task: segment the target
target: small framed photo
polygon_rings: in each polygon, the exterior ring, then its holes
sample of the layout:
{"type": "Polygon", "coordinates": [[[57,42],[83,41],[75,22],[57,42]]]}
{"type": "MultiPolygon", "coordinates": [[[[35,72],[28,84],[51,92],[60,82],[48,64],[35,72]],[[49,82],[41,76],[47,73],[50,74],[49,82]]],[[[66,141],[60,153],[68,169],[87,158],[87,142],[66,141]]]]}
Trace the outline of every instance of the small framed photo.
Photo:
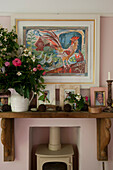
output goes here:
{"type": "Polygon", "coordinates": [[[71,84],[68,84],[64,85],[60,85],[60,106],[62,106],[63,108],[64,104],[67,104],[64,102],[65,98],[67,98],[70,92],[74,94],[80,94],[80,85],[71,84]]]}
{"type": "Polygon", "coordinates": [[[0,94],[0,110],[4,104],[10,104],[9,97],[8,95],[0,94]]]}
{"type": "Polygon", "coordinates": [[[99,106],[103,107],[107,106],[108,91],[108,88],[106,87],[94,87],[90,88],[91,103],[91,106],[99,106]]]}
{"type": "Polygon", "coordinates": [[[45,100],[44,101],[40,100],[39,101],[39,97],[43,94],[41,94],[38,96],[37,97],[37,109],[40,104],[46,104],[44,105],[48,104],[51,105],[55,105],[56,101],[55,103],[56,96],[55,98],[55,84],[47,84],[45,89],[43,90],[45,98],[45,100]]]}

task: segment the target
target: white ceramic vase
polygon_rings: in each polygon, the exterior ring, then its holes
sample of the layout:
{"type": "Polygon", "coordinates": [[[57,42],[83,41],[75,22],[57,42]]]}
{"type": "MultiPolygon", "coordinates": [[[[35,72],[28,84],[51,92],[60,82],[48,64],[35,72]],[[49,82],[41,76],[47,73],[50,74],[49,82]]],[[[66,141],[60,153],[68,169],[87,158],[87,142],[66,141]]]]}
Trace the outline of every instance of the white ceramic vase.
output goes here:
{"type": "Polygon", "coordinates": [[[29,100],[28,98],[24,98],[24,96],[22,96],[15,91],[15,89],[10,88],[9,90],[11,93],[11,108],[12,112],[23,112],[28,111],[29,105],[31,101],[33,99],[33,95],[30,101],[29,100]]]}

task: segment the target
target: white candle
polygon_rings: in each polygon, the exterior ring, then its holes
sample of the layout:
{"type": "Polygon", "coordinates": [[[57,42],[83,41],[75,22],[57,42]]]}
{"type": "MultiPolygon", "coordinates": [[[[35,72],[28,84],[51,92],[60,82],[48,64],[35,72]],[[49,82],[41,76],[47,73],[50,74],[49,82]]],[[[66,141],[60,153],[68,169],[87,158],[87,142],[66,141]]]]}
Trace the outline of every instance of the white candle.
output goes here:
{"type": "Polygon", "coordinates": [[[110,72],[108,72],[108,80],[110,80],[110,72]]]}

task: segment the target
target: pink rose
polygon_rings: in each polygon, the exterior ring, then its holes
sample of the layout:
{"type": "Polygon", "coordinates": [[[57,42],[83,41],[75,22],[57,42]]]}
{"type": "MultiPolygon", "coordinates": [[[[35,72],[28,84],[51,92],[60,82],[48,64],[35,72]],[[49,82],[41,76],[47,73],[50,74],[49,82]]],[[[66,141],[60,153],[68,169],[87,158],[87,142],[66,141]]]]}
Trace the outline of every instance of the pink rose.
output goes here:
{"type": "Polygon", "coordinates": [[[22,63],[20,59],[17,58],[13,60],[12,63],[14,66],[21,66],[22,63]]]}
{"type": "Polygon", "coordinates": [[[33,68],[33,71],[36,72],[37,70],[37,68],[33,68]]]}
{"type": "Polygon", "coordinates": [[[5,66],[7,67],[10,66],[10,62],[5,62],[5,66]]]}
{"type": "Polygon", "coordinates": [[[44,76],[46,74],[45,70],[42,75],[44,76]]]}

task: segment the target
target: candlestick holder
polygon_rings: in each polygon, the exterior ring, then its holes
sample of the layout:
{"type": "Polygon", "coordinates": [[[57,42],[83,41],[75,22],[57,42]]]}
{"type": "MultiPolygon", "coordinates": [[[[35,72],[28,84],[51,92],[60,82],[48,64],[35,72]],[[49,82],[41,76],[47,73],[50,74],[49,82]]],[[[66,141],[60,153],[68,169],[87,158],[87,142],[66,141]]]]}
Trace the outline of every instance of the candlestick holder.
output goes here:
{"type": "Polygon", "coordinates": [[[113,112],[112,101],[112,84],[113,80],[107,80],[108,86],[108,93],[107,106],[103,111],[106,112],[113,112]]]}

